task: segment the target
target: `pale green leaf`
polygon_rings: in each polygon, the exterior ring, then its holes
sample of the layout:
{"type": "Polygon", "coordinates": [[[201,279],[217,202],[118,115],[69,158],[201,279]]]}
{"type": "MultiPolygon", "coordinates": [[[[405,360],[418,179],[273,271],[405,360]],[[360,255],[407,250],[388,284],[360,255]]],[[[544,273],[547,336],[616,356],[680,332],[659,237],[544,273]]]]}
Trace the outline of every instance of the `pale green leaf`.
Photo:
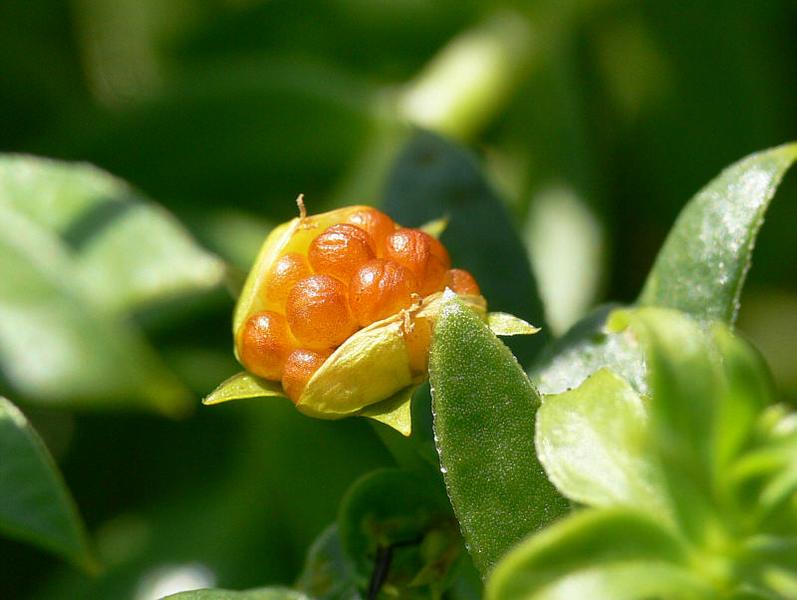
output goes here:
{"type": "Polygon", "coordinates": [[[698,193],[684,209],[673,227],[658,256],[639,299],[639,303],[660,305],[682,310],[700,319],[733,322],[738,311],[739,299],[757,235],[769,204],[784,174],[797,158],[797,144],[788,144],[753,154],[730,166],[698,193]]]}
{"type": "Polygon", "coordinates": [[[491,600],[572,600],[576,599],[603,600],[648,600],[652,598],[665,598],[669,600],[708,600],[716,597],[709,588],[689,571],[687,550],[671,533],[650,517],[642,513],[623,508],[590,509],[565,519],[524,541],[501,561],[488,581],[486,599],[491,600]]]}
{"type": "Polygon", "coordinates": [[[576,389],[556,395],[545,396],[543,404],[539,411],[536,432],[536,442],[539,458],[551,480],[562,494],[574,501],[593,506],[621,505],[644,508],[662,516],[668,513],[660,468],[650,448],[649,418],[642,400],[629,384],[609,370],[603,369],[595,373],[576,389]]]}

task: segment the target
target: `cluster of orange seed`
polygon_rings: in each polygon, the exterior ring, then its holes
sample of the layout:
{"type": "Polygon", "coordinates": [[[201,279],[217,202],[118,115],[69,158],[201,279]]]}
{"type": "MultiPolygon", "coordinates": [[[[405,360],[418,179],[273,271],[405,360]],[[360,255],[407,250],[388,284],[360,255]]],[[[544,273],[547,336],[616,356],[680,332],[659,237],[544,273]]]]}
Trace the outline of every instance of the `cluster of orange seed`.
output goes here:
{"type": "Polygon", "coordinates": [[[249,372],[266,379],[280,381],[287,395],[296,402],[309,379],[335,349],[359,329],[386,318],[410,307],[421,298],[449,287],[460,295],[480,295],[480,289],[468,271],[452,269],[448,252],[438,240],[421,230],[400,227],[389,217],[376,209],[364,207],[350,214],[345,222],[330,226],[313,239],[306,254],[288,252],[279,257],[267,275],[260,291],[269,309],[250,315],[238,333],[237,345],[240,360],[249,372]]]}

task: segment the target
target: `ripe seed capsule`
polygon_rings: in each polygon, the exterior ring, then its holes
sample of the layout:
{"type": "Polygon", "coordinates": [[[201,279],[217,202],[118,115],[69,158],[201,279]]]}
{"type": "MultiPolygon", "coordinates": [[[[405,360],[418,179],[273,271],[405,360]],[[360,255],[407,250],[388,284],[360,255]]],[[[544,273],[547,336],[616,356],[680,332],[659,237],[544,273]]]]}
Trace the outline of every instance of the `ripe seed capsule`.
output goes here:
{"type": "Polygon", "coordinates": [[[316,350],[322,350],[332,348],[342,343],[358,328],[356,322],[349,309],[346,285],[333,277],[322,273],[303,278],[293,287],[288,296],[285,308],[287,321],[292,333],[304,347],[316,350]]]}
{"type": "Polygon", "coordinates": [[[242,363],[247,370],[256,375],[270,380],[279,381],[282,376],[286,359],[293,349],[287,324],[285,318],[281,315],[271,311],[263,311],[250,316],[245,323],[239,335],[238,344],[239,356],[242,363]]]}
{"type": "Polygon", "coordinates": [[[384,257],[386,239],[397,227],[394,221],[386,214],[376,209],[368,207],[364,207],[348,216],[347,222],[363,229],[369,234],[374,243],[375,252],[377,257],[380,258],[384,257]]]}
{"type": "Polygon", "coordinates": [[[312,274],[310,267],[306,259],[301,253],[291,252],[280,257],[274,265],[265,282],[263,289],[267,302],[268,307],[278,311],[282,311],[290,291],[299,280],[312,274]]]}
{"type": "Polygon", "coordinates": [[[449,269],[445,275],[445,286],[449,288],[456,293],[460,295],[470,295],[477,296],[481,295],[480,289],[474,277],[468,271],[461,269],[449,269]]]}
{"type": "Polygon", "coordinates": [[[343,281],[347,282],[360,266],[375,256],[373,241],[366,231],[354,225],[344,223],[331,226],[314,239],[310,245],[308,252],[308,259],[310,264],[315,272],[330,275],[343,281]]]}
{"type": "Polygon", "coordinates": [[[287,358],[284,369],[282,380],[282,385],[285,392],[290,399],[295,403],[297,403],[308,382],[316,371],[321,367],[330,353],[312,351],[307,349],[296,349],[287,358]]]}
{"type": "Polygon", "coordinates": [[[349,285],[349,301],[352,312],[360,326],[364,327],[372,323],[390,316],[412,305],[412,294],[418,290],[417,278],[410,270],[392,261],[381,259],[376,259],[368,262],[355,273],[349,285]]]}

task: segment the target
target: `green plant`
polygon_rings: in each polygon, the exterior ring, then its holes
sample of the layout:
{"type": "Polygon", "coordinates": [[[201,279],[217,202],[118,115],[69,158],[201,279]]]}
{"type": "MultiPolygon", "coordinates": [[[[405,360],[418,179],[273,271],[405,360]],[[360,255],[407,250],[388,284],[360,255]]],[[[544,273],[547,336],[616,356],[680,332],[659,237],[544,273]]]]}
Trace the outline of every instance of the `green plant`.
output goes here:
{"type": "MultiPolygon", "coordinates": [[[[544,334],[510,342],[511,350],[493,335],[528,328],[504,315],[510,312],[535,323],[541,314],[528,262],[505,211],[470,155],[439,137],[421,132],[405,147],[390,178],[383,208],[399,221],[415,227],[444,215],[450,223],[441,237],[461,263],[474,273],[497,317],[487,322],[455,297],[442,297],[430,353],[430,389],[408,387],[397,400],[404,424],[411,417],[413,436],[405,440],[381,424],[373,424],[398,466],[365,475],[346,493],[337,518],[314,543],[295,589],[184,592],[173,598],[470,598],[479,596],[483,577],[488,598],[797,598],[795,571],[797,536],[794,415],[775,403],[765,365],[753,349],[734,335],[732,328],[756,236],[774,189],[797,156],[797,145],[784,146],[753,155],[728,168],[687,205],[670,234],[635,306],[599,308],[563,337],[547,345],[544,334]]],[[[195,245],[175,222],[115,180],[90,168],[8,156],[0,168],[0,202],[4,273],[16,273],[14,284],[0,289],[0,337],[10,350],[1,357],[11,392],[23,399],[71,404],[137,400],[166,413],[181,410],[186,390],[137,331],[137,321],[169,317],[169,300],[205,293],[235,273],[195,245]],[[12,319],[76,349],[61,372],[21,369],[21,364],[52,364],[44,345],[19,345],[19,336],[9,334],[12,319]],[[47,210],[48,193],[67,199],[62,212],[47,210]],[[141,246],[139,241],[160,227],[163,245],[141,246]],[[163,276],[141,280],[134,273],[160,267],[163,276]],[[96,372],[115,374],[97,381],[96,372]]],[[[0,441],[24,461],[0,464],[0,522],[6,532],[40,544],[90,568],[94,561],[77,514],[46,451],[16,409],[4,400],[0,441]],[[40,503],[15,500],[19,481],[29,482],[40,503]]],[[[280,394],[254,378],[237,379],[218,392],[222,400],[280,394]]]]}

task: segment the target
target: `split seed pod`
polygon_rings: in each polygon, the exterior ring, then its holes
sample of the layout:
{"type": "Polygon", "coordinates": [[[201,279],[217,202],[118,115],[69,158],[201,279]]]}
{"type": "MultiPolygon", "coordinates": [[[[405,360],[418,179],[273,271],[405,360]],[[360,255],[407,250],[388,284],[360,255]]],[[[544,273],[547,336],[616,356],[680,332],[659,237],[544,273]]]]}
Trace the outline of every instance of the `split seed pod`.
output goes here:
{"type": "MultiPolygon", "coordinates": [[[[435,322],[446,295],[459,292],[461,300],[489,324],[497,335],[535,334],[536,328],[517,318],[503,313],[488,314],[486,300],[479,294],[477,284],[465,286],[454,285],[450,277],[441,277],[435,292],[426,287],[418,290],[428,295],[413,294],[410,303],[405,299],[400,310],[354,331],[341,342],[336,339],[332,348],[307,343],[308,322],[299,323],[291,312],[303,287],[320,278],[333,278],[319,270],[315,275],[309,274],[310,263],[318,270],[331,263],[336,270],[332,272],[343,290],[349,289],[343,271],[324,253],[338,245],[354,252],[341,236],[347,232],[375,241],[371,250],[358,252],[364,261],[385,254],[383,247],[391,221],[386,215],[365,206],[352,206],[313,216],[300,216],[275,228],[266,239],[248,276],[234,311],[233,330],[236,357],[246,366],[250,356],[259,355],[247,351],[245,337],[250,320],[267,311],[285,314],[285,304],[289,306],[287,323],[293,323],[294,360],[289,361],[282,383],[256,376],[254,372],[265,372],[252,367],[224,382],[204,400],[205,404],[215,404],[236,399],[272,396],[290,396],[301,413],[318,418],[335,419],[356,415],[369,417],[387,424],[408,436],[411,430],[410,400],[415,389],[427,379],[428,352],[435,322]],[[366,218],[370,213],[378,220],[379,236],[365,228],[377,221],[366,218]],[[326,234],[325,244],[319,251],[319,242],[313,242],[330,229],[333,234],[326,234]],[[309,251],[312,259],[306,264],[302,259],[309,251]],[[452,284],[443,291],[445,282],[452,284]]],[[[319,332],[326,333],[334,323],[317,323],[319,332]]],[[[441,244],[432,238],[431,246],[447,256],[441,244]]],[[[348,308],[344,308],[346,323],[355,322],[348,308]]],[[[439,223],[435,223],[428,231],[440,230],[439,223]]],[[[461,278],[458,270],[452,273],[458,282],[461,278]]],[[[394,224],[396,231],[418,231],[401,229],[394,224]]]]}

